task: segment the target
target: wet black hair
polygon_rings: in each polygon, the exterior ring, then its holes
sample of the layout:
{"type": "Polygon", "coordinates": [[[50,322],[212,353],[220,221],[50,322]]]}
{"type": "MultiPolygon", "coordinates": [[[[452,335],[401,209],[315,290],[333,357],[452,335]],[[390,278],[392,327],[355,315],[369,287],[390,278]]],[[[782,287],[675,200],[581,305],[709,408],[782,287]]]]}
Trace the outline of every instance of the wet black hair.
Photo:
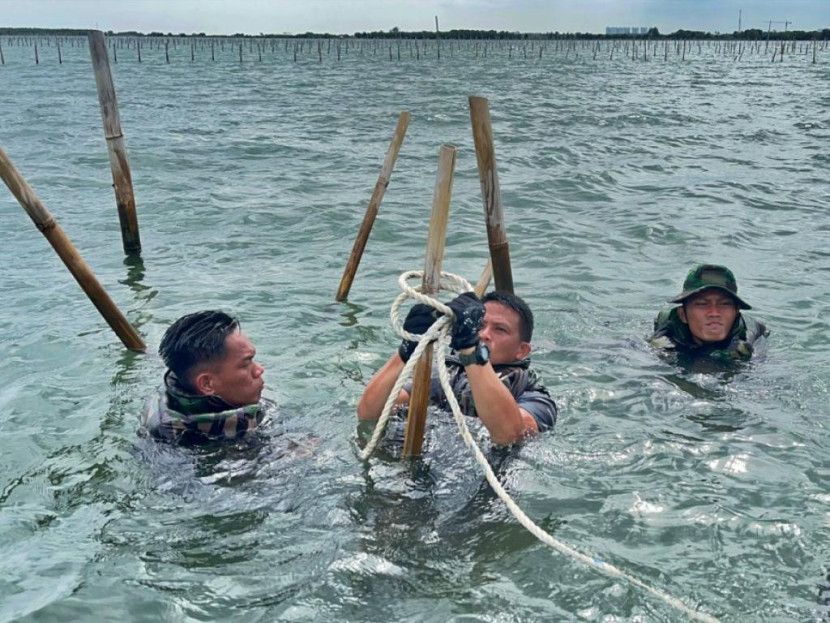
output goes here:
{"type": "Polygon", "coordinates": [[[519,317],[519,330],[522,341],[526,342],[530,342],[532,337],[534,326],[534,319],[533,314],[526,302],[517,295],[503,291],[493,291],[486,294],[482,299],[483,303],[491,302],[495,302],[505,306],[511,309],[517,313],[519,317]]]}
{"type": "Polygon", "coordinates": [[[174,322],[166,331],[160,343],[159,353],[165,363],[181,382],[187,386],[191,386],[190,373],[198,365],[222,358],[225,353],[224,343],[227,336],[240,328],[239,320],[221,311],[205,310],[183,316],[174,322]]]}

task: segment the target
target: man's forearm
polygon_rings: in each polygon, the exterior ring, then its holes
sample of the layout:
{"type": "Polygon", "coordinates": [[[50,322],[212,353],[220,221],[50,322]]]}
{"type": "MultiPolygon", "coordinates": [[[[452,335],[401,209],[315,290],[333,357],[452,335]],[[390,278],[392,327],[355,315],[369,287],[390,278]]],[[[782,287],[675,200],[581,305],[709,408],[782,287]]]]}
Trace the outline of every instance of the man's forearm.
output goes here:
{"type": "Polygon", "coordinates": [[[471,365],[466,367],[466,372],[470,385],[478,417],[488,430],[492,441],[499,445],[507,445],[521,441],[525,436],[538,433],[538,427],[532,417],[521,410],[511,392],[500,380],[491,365],[488,363],[484,365],[471,365]]]}
{"type": "MultiPolygon", "coordinates": [[[[393,387],[405,365],[403,361],[396,352],[372,378],[366,387],[357,407],[358,420],[370,420],[377,419],[381,416],[383,408],[393,387]]],[[[398,402],[405,398],[399,395],[398,402]]],[[[400,393],[405,395],[405,391],[400,393]]]]}

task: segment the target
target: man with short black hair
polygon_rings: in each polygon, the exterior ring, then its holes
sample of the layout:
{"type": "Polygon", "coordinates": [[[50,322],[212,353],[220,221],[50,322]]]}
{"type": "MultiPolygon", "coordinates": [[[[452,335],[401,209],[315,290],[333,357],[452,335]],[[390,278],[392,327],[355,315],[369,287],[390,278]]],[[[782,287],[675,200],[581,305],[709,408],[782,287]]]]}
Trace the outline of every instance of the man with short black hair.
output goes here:
{"type": "Polygon", "coordinates": [[[169,369],[164,377],[164,385],[148,403],[142,416],[142,428],[155,437],[182,444],[194,444],[217,439],[235,439],[256,428],[265,416],[261,396],[264,386],[264,368],[254,360],[256,349],[247,337],[242,333],[237,319],[223,312],[207,310],[187,315],[179,319],[168,328],[160,344],[159,353],[169,369]]]}
{"type": "Polygon", "coordinates": [[[769,334],[764,323],[740,312],[752,308],[738,294],[738,287],[733,272],[724,266],[711,264],[699,264],[692,268],[685,279],[682,292],[667,302],[680,305],[670,310],[660,312],[654,323],[654,332],[648,342],[655,347],[693,354],[701,354],[744,360],[751,358],[756,340],[769,334]]]}
{"type": "MultiPolygon", "coordinates": [[[[553,427],[557,417],[557,407],[547,390],[540,384],[534,371],[529,368],[534,316],[525,302],[513,294],[498,291],[487,294],[482,301],[472,291],[462,294],[448,304],[455,316],[451,345],[456,354],[446,360],[450,375],[450,384],[462,410],[466,415],[478,417],[490,433],[491,441],[498,445],[509,445],[553,427]]],[[[386,400],[400,373],[417,346],[416,342],[404,340],[397,351],[375,375],[368,384],[358,404],[358,419],[363,420],[379,419],[386,400]]],[[[412,306],[403,328],[413,334],[424,334],[437,318],[435,309],[422,304],[412,306]]],[[[430,398],[438,407],[449,408],[438,378],[434,375],[430,389],[430,398]]],[[[408,386],[397,397],[396,404],[408,404],[410,395],[408,386]]]]}

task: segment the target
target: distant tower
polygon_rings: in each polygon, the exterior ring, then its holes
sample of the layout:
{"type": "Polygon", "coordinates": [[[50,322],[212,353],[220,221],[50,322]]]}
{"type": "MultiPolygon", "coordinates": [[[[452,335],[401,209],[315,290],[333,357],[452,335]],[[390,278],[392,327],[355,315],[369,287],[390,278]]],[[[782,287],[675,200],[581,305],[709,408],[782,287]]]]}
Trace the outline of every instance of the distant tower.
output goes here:
{"type": "Polygon", "coordinates": [[[738,31],[740,34],[741,30],[741,24],[742,10],[739,10],[739,16],[738,31]]]}

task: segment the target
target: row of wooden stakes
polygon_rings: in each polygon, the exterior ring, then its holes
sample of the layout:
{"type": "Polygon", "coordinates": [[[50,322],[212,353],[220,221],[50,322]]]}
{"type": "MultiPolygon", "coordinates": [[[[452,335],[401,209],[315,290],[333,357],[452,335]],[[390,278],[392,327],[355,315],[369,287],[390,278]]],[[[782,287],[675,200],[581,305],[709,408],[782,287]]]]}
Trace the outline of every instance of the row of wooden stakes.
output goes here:
{"type": "MultiPolygon", "coordinates": [[[[284,38],[285,54],[292,54],[295,62],[304,55],[316,56],[319,63],[323,61],[324,47],[328,56],[332,55],[332,41],[338,61],[349,53],[350,41],[357,55],[364,55],[364,48],[374,56],[388,48],[389,60],[402,60],[402,48],[412,59],[428,58],[428,50],[434,50],[434,56],[440,60],[442,48],[452,58],[455,52],[485,58],[494,52],[503,54],[506,47],[509,60],[515,54],[524,58],[564,53],[565,60],[573,54],[573,59],[592,57],[593,61],[600,55],[629,57],[633,60],[663,57],[667,61],[671,50],[683,60],[697,48],[697,54],[702,56],[704,45],[701,41],[673,40],[636,40],[620,39],[598,40],[579,39],[535,40],[460,40],[400,39],[394,40],[333,38],[319,39],[292,39],[284,38]]],[[[812,62],[817,63],[817,53],[828,48],[828,41],[760,41],[705,41],[707,50],[712,49],[715,55],[730,55],[739,61],[744,54],[767,55],[771,46],[774,60],[782,61],[787,51],[791,56],[812,54],[812,62]]],[[[224,53],[226,41],[240,64],[247,58],[261,62],[269,47],[272,55],[276,54],[279,39],[236,39],[191,37],[180,43],[188,48],[191,63],[196,61],[196,50],[209,50],[212,63],[224,53]],[[248,57],[242,53],[247,42],[248,57]]],[[[178,37],[112,37],[109,41],[114,63],[118,63],[118,50],[134,49],[138,63],[143,61],[142,50],[164,49],[166,63],[171,63],[170,46],[176,52],[178,37]]],[[[63,64],[62,45],[75,47],[75,37],[55,37],[55,46],[58,63],[63,64]]],[[[34,64],[41,64],[37,38],[32,41],[34,64]]],[[[0,65],[5,64],[2,41],[0,37],[0,65]]],[[[30,45],[28,40],[18,38],[17,46],[30,45]]],[[[46,39],[47,45],[51,46],[51,39],[46,39]]]]}

